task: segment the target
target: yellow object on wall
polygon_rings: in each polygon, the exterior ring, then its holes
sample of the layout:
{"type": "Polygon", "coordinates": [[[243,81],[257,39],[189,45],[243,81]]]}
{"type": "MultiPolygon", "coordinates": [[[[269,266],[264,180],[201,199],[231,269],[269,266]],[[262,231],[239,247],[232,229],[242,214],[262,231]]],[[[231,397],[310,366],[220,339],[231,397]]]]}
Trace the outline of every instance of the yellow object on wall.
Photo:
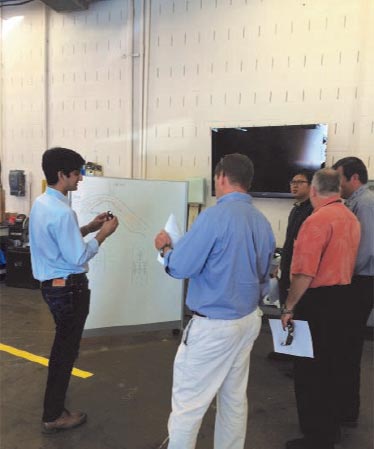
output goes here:
{"type": "Polygon", "coordinates": [[[43,194],[44,193],[46,189],[47,185],[47,181],[44,179],[43,178],[41,185],[41,189],[43,194]]]}

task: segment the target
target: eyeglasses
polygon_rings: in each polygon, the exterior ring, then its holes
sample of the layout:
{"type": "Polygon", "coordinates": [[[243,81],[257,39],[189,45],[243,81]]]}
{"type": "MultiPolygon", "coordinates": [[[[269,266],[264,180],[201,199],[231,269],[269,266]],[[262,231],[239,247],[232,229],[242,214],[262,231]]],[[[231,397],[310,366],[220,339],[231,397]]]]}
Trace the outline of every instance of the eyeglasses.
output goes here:
{"type": "Polygon", "coordinates": [[[287,329],[288,333],[285,342],[284,342],[281,343],[282,346],[288,346],[292,344],[294,336],[294,326],[292,322],[288,322],[287,325],[287,329]]]}
{"type": "Polygon", "coordinates": [[[298,180],[292,180],[288,183],[292,186],[292,185],[296,185],[298,186],[304,183],[308,183],[309,185],[308,181],[298,180]]]}

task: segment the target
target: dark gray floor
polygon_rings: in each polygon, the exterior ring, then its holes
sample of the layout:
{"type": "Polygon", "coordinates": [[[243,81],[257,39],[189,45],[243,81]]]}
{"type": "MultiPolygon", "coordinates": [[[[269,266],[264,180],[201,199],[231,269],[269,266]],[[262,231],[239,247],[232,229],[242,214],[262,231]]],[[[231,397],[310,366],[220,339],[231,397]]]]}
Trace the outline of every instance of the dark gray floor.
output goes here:
{"type": "MultiPolygon", "coordinates": [[[[85,338],[82,342],[80,356],[76,367],[95,373],[93,377],[86,379],[72,377],[69,389],[68,407],[85,409],[89,417],[87,424],[79,428],[47,437],[40,433],[40,415],[47,368],[0,351],[1,363],[1,382],[0,449],[159,449],[167,435],[166,427],[170,406],[170,395],[173,359],[178,343],[178,337],[174,337],[170,331],[133,336],[85,338]]],[[[265,318],[264,325],[253,351],[248,391],[249,401],[249,416],[246,449],[283,449],[285,440],[299,436],[290,366],[288,362],[270,361],[266,356],[272,348],[270,332],[265,318]]],[[[53,335],[53,324],[48,311],[41,299],[39,291],[6,287],[0,284],[1,303],[1,331],[0,342],[36,354],[48,357],[53,335]]],[[[343,431],[343,441],[336,448],[353,449],[373,449],[373,341],[367,340],[364,348],[362,387],[362,410],[359,428],[343,431]]],[[[214,403],[205,418],[200,432],[197,449],[211,449],[214,421],[214,403]]]]}

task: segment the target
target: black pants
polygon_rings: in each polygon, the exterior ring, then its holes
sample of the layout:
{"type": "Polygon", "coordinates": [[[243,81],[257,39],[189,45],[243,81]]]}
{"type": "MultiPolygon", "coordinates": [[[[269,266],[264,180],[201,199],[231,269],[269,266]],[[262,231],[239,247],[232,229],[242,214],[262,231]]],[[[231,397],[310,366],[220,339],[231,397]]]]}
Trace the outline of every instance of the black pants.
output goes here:
{"type": "Polygon", "coordinates": [[[281,305],[285,304],[287,298],[290,285],[290,281],[289,276],[290,276],[289,272],[284,273],[282,272],[278,282],[279,290],[279,300],[281,305]]]}
{"type": "Polygon", "coordinates": [[[51,422],[58,418],[64,410],[66,392],[68,387],[74,362],[78,355],[82,333],[89,310],[90,293],[87,278],[83,278],[78,284],[61,287],[42,287],[42,294],[45,301],[47,303],[55,321],[56,327],[55,337],[50,356],[47,383],[44,400],[44,410],[42,418],[43,422],[51,422]]]}
{"type": "Polygon", "coordinates": [[[347,352],[347,361],[345,373],[345,387],[342,393],[340,409],[342,421],[355,421],[358,419],[360,406],[360,378],[361,370],[360,370],[366,325],[369,316],[373,307],[374,297],[374,276],[354,276],[352,280],[350,298],[351,317],[350,322],[351,336],[348,343],[349,349],[347,352]]]}
{"type": "Polygon", "coordinates": [[[311,331],[315,359],[297,357],[295,363],[295,391],[300,427],[305,436],[309,440],[317,447],[332,447],[340,423],[339,408],[339,398],[341,394],[342,386],[340,380],[345,368],[346,352],[346,344],[349,337],[348,329],[350,312],[349,305],[349,298],[350,286],[334,286],[308,289],[296,307],[295,312],[295,319],[308,321],[311,331]]]}

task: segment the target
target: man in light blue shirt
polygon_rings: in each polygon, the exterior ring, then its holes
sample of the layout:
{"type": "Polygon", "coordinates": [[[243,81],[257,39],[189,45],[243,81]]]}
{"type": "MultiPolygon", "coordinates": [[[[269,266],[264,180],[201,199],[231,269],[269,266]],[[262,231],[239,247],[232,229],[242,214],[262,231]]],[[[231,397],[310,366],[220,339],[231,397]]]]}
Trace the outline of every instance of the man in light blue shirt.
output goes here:
{"type": "Polygon", "coordinates": [[[218,200],[216,206],[209,208],[200,214],[187,234],[172,249],[170,236],[163,230],[155,237],[155,245],[165,260],[165,268],[168,274],[176,278],[190,278],[186,302],[194,315],[186,327],[175,359],[172,398],[172,410],[169,420],[169,449],[194,449],[202,419],[213,398],[217,395],[217,411],[214,442],[214,449],[243,449],[245,440],[247,417],[247,404],[246,391],[248,379],[250,355],[253,344],[260,331],[261,319],[258,309],[259,300],[267,293],[271,262],[275,247],[275,242],[269,221],[252,205],[252,198],[248,193],[253,176],[253,164],[245,155],[231,154],[220,160],[215,170],[215,185],[218,200]]]}
{"type": "Polygon", "coordinates": [[[358,421],[360,404],[360,369],[366,323],[373,308],[374,298],[374,195],[367,186],[368,176],[367,168],[362,160],[356,157],[347,157],[337,161],[333,167],[341,174],[341,196],[346,199],[345,205],[357,216],[361,226],[361,238],[352,281],[351,307],[350,338],[350,347],[347,353],[347,367],[342,374],[341,417],[341,424],[346,426],[355,427],[358,421]]]}
{"type": "Polygon", "coordinates": [[[74,362],[77,357],[82,333],[89,309],[90,292],[86,275],[88,262],[97,252],[101,243],[117,229],[118,221],[116,217],[108,217],[107,213],[102,213],[87,225],[79,228],[77,217],[70,207],[67,195],[69,191],[74,191],[82,179],[81,169],[85,162],[81,156],[72,150],[63,148],[54,148],[46,151],[43,155],[42,167],[48,183],[47,191],[35,200],[30,215],[30,244],[33,276],[41,282],[41,289],[43,298],[49,307],[56,325],[56,332],[49,362],[47,386],[45,392],[42,431],[46,433],[53,433],[60,430],[72,428],[84,423],[87,417],[85,413],[79,411],[69,412],[65,407],[65,398],[74,362]],[[94,238],[87,242],[82,239],[85,235],[98,231],[94,238]]]}

